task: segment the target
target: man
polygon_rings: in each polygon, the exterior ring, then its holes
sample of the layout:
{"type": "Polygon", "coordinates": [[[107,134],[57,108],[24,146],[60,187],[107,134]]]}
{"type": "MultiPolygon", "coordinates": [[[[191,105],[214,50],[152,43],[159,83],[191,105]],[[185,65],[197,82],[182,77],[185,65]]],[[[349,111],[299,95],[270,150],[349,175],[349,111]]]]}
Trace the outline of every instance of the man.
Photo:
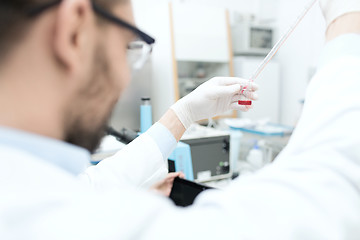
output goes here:
{"type": "MultiPolygon", "coordinates": [[[[130,0],[100,0],[96,1],[80,0],[49,1],[45,0],[9,0],[0,2],[0,80],[0,150],[4,167],[0,174],[2,195],[1,199],[0,234],[5,234],[1,239],[11,238],[20,239],[43,238],[80,238],[69,229],[80,223],[81,238],[91,238],[106,239],[112,235],[121,237],[128,229],[124,225],[128,220],[125,216],[128,208],[136,212],[144,204],[149,193],[132,194],[142,188],[147,189],[156,183],[157,189],[168,194],[174,177],[182,174],[173,174],[163,180],[167,173],[166,160],[187,127],[194,121],[209,118],[231,109],[247,110],[247,107],[237,105],[241,88],[248,85],[249,81],[236,78],[215,78],[200,87],[192,94],[175,104],[154,127],[112,158],[104,161],[96,167],[85,169],[89,160],[89,153],[95,149],[104,133],[111,110],[130,80],[130,66],[139,67],[151,49],[154,39],[134,27],[130,0]],[[116,223],[109,233],[103,229],[95,233],[100,225],[105,212],[116,216],[121,222],[116,223]],[[97,204],[108,206],[108,210],[90,213],[97,204]],[[63,234],[57,230],[65,221],[69,232],[63,234]],[[91,215],[93,227],[73,215],[86,219],[91,215]],[[139,203],[132,202],[129,197],[136,199],[139,203]],[[66,218],[61,214],[70,214],[66,218]]],[[[248,96],[256,100],[251,90],[248,96]]],[[[150,200],[159,198],[150,195],[150,200]]],[[[250,90],[257,89],[254,84],[250,90]]],[[[112,221],[111,216],[105,221],[112,221]]]]}
{"type": "MultiPolygon", "coordinates": [[[[33,19],[23,22],[7,21],[1,33],[0,101],[1,117],[0,150],[2,154],[0,213],[0,239],[357,239],[360,234],[359,149],[360,139],[355,130],[360,119],[360,101],[358,97],[360,72],[360,50],[358,45],[360,28],[360,3],[355,0],[321,1],[329,25],[327,36],[336,39],[327,45],[319,71],[309,87],[303,115],[289,145],[273,165],[252,176],[241,177],[224,191],[208,191],[200,195],[193,206],[185,209],[176,208],[169,200],[138,188],[148,186],[164,175],[163,162],[191,122],[214,115],[235,106],[241,86],[249,84],[245,80],[224,78],[211,80],[174,105],[156,125],[112,159],[108,159],[79,176],[88,157],[87,152],[59,141],[63,140],[92,150],[96,144],[111,106],[127,83],[128,71],[118,66],[126,65],[125,50],[135,31],[145,41],[151,42],[151,38],[129,26],[120,28],[105,21],[113,19],[101,9],[85,0],[69,0],[59,1],[51,7],[34,8],[20,0],[1,3],[1,11],[19,16],[29,7],[33,19]],[[134,166],[140,173],[126,172],[134,166]],[[103,17],[98,20],[92,10],[103,17]],[[358,33],[349,35],[339,36],[346,33],[358,33]],[[6,39],[9,34],[14,38],[6,39]]],[[[130,7],[127,2],[110,1],[113,15],[119,16],[132,23],[130,7]]],[[[251,97],[255,98],[251,92],[244,92],[251,97]]]]}

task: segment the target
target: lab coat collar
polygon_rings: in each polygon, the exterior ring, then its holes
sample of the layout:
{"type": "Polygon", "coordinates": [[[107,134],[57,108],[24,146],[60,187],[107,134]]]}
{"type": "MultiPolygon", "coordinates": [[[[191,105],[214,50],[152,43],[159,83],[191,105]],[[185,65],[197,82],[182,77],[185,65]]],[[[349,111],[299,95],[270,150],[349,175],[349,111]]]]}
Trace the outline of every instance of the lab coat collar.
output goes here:
{"type": "Polygon", "coordinates": [[[35,134],[0,126],[0,145],[10,146],[10,147],[25,151],[33,155],[59,167],[74,175],[78,175],[84,171],[89,164],[90,154],[87,150],[65,142],[35,134]]]}

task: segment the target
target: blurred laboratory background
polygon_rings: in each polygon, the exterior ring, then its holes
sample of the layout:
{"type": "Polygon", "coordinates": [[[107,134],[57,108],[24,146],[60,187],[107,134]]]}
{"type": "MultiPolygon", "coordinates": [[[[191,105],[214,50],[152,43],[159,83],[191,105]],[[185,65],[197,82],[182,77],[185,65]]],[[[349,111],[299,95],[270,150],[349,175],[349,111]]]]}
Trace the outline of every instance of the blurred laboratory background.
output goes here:
{"type": "MultiPolygon", "coordinates": [[[[141,125],[140,111],[144,98],[151,104],[151,117],[153,122],[157,121],[173,103],[193,90],[208,79],[217,76],[231,76],[249,78],[270,50],[303,10],[308,0],[160,0],[133,0],[134,13],[138,27],[153,36],[156,40],[151,58],[141,70],[134,71],[131,85],[121,97],[113,114],[111,126],[118,130],[124,128],[139,132],[141,125]]],[[[191,149],[191,158],[190,162],[193,180],[201,181],[228,178],[244,171],[251,171],[262,167],[271,162],[286,144],[301,114],[307,86],[315,73],[319,57],[324,44],[325,25],[319,5],[315,5],[309,12],[277,54],[255,81],[260,85],[259,95],[260,99],[253,104],[253,110],[247,113],[229,112],[215,119],[207,120],[188,130],[182,142],[191,149]]],[[[176,154],[182,154],[180,146],[173,155],[174,165],[176,171],[176,154]]]]}

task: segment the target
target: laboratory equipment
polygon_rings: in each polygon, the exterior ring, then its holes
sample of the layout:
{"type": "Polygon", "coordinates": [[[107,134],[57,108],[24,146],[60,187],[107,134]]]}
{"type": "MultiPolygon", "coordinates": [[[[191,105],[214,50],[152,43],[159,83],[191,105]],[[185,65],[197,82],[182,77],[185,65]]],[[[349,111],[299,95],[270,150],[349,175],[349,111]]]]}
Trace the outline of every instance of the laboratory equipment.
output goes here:
{"type": "Polygon", "coordinates": [[[230,146],[230,135],[224,135],[222,136],[206,137],[181,140],[189,145],[191,150],[192,162],[195,180],[199,182],[205,182],[209,181],[222,179],[231,177],[230,164],[230,158],[229,154],[230,146]]]}
{"type": "Polygon", "coordinates": [[[216,180],[224,179],[232,177],[232,167],[230,159],[230,134],[227,132],[199,126],[194,127],[196,128],[191,127],[185,134],[181,140],[184,143],[188,144],[190,147],[194,180],[198,182],[206,182],[216,180]]]}
{"type": "Polygon", "coordinates": [[[257,170],[263,167],[264,165],[264,158],[262,150],[260,149],[258,143],[257,145],[257,141],[255,141],[254,147],[250,150],[247,156],[247,161],[253,168],[257,170]]]}
{"type": "Polygon", "coordinates": [[[142,103],[140,107],[140,123],[141,133],[143,133],[147,131],[152,125],[152,108],[150,102],[150,98],[148,97],[141,97],[142,103]]]}
{"type": "Polygon", "coordinates": [[[240,171],[240,175],[244,171],[244,167],[251,166],[251,172],[260,166],[262,166],[261,161],[263,165],[272,162],[287,144],[292,133],[293,129],[292,127],[261,121],[254,122],[249,120],[241,119],[226,119],[225,123],[230,127],[231,131],[240,131],[242,134],[240,145],[239,154],[238,170],[240,171]],[[262,161],[260,160],[260,155],[262,155],[262,161]],[[259,152],[261,150],[261,154],[259,152]]]}
{"type": "Polygon", "coordinates": [[[239,131],[235,130],[231,130],[230,133],[230,161],[231,171],[234,175],[235,174],[238,172],[238,163],[240,151],[241,141],[242,136],[243,138],[243,134],[239,131]]]}
{"type": "Polygon", "coordinates": [[[232,30],[233,48],[234,55],[249,56],[266,56],[273,46],[275,34],[275,29],[268,25],[264,24],[256,23],[254,19],[247,19],[241,14],[235,12],[235,22],[232,26],[232,30]]]}
{"type": "Polygon", "coordinates": [[[177,146],[170,156],[168,162],[169,160],[169,170],[173,170],[173,172],[182,172],[185,174],[185,178],[188,180],[192,181],[194,180],[194,176],[192,159],[190,147],[188,144],[182,142],[178,142],[177,146]]]}
{"type": "Polygon", "coordinates": [[[106,134],[114,137],[119,141],[122,143],[127,144],[128,144],[134,140],[138,137],[138,133],[129,129],[124,128],[123,127],[121,131],[118,131],[111,127],[108,127],[106,131],[106,134]]]}
{"type": "MultiPolygon", "coordinates": [[[[294,24],[291,25],[287,31],[280,39],[271,50],[250,78],[249,80],[252,82],[256,79],[263,70],[276,54],[278,51],[290,36],[299,24],[310,10],[315,4],[318,0],[311,0],[308,5],[305,6],[305,8],[295,21],[294,24]]],[[[244,96],[238,103],[240,105],[251,105],[250,102],[252,101],[248,100],[244,100],[244,96]]],[[[243,96],[243,92],[240,92],[241,96],[243,96]]],[[[244,89],[248,92],[249,90],[244,89]]]]}

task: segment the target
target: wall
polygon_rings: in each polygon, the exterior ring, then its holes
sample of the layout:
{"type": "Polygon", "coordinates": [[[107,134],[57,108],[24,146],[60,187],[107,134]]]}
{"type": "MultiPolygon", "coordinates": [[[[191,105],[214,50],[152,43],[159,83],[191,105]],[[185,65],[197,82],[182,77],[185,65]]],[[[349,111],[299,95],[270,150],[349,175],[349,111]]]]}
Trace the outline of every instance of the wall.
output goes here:
{"type": "Polygon", "coordinates": [[[228,9],[231,11],[237,11],[242,13],[253,14],[258,14],[260,0],[251,0],[253,1],[245,0],[170,0],[168,1],[177,2],[188,2],[201,5],[208,6],[214,6],[228,9]]]}
{"type": "Polygon", "coordinates": [[[133,0],[133,4],[136,22],[140,29],[141,29],[155,38],[156,42],[151,56],[153,65],[151,70],[148,74],[152,76],[151,94],[153,110],[153,118],[154,122],[157,121],[174,102],[175,97],[174,93],[173,78],[173,69],[171,47],[170,18],[168,0],[133,0]]]}
{"type": "MultiPolygon", "coordinates": [[[[282,90],[282,108],[281,123],[289,125],[295,125],[301,111],[301,104],[298,102],[303,99],[305,95],[307,85],[316,68],[319,56],[324,44],[324,39],[325,25],[319,5],[317,3],[300,24],[288,41],[278,53],[277,58],[280,63],[282,68],[281,72],[282,90]]],[[[302,11],[308,0],[279,0],[277,22],[279,33],[284,33],[288,28],[291,23],[295,20],[297,15],[302,11]]]]}

